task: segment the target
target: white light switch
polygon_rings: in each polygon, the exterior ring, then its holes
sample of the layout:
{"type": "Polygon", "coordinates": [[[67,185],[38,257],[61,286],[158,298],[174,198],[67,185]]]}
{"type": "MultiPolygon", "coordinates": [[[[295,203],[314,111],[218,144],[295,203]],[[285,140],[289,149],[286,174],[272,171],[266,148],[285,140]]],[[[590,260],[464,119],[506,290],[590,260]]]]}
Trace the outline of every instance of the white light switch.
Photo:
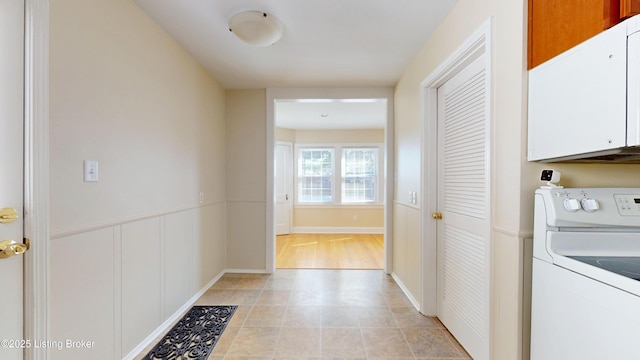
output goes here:
{"type": "Polygon", "coordinates": [[[409,203],[412,204],[417,204],[417,192],[413,191],[409,191],[409,203]]]}
{"type": "Polygon", "coordinates": [[[98,163],[97,161],[93,161],[85,160],[84,163],[84,181],[87,182],[97,182],[98,180],[98,163]]]}

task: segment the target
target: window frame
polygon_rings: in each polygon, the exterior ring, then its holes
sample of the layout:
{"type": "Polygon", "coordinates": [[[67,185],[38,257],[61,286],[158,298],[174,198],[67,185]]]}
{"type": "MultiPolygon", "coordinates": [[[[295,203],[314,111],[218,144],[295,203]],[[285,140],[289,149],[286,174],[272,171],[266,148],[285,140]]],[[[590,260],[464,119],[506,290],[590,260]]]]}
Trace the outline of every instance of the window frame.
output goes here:
{"type": "MultiPolygon", "coordinates": [[[[334,148],[325,146],[306,146],[301,148],[296,147],[295,158],[294,162],[295,164],[294,191],[296,203],[309,204],[330,204],[335,203],[336,193],[335,172],[336,174],[336,152],[334,148]],[[300,182],[301,176],[299,172],[301,167],[301,154],[303,150],[312,151],[331,151],[331,162],[330,166],[331,170],[331,201],[328,202],[324,201],[310,201],[300,202],[300,182]]],[[[316,177],[327,177],[320,175],[316,177]]]]}
{"type": "Polygon", "coordinates": [[[294,148],[294,207],[367,207],[383,205],[385,196],[384,189],[385,180],[384,171],[384,143],[295,143],[294,148]],[[374,201],[358,202],[342,202],[343,183],[342,164],[345,149],[366,149],[368,148],[377,149],[376,168],[376,195],[374,201]],[[332,202],[301,202],[299,196],[299,163],[302,150],[311,150],[314,149],[331,149],[333,153],[332,170],[332,202]]]}
{"type": "Polygon", "coordinates": [[[379,179],[380,167],[379,165],[380,161],[380,150],[378,147],[364,146],[354,146],[341,147],[340,170],[340,181],[341,191],[340,196],[341,204],[374,204],[378,203],[380,194],[379,185],[380,177],[379,179]],[[368,178],[373,177],[374,179],[374,197],[372,200],[358,201],[345,201],[345,193],[347,190],[344,185],[347,178],[358,179],[362,175],[352,175],[350,176],[345,174],[346,166],[346,150],[367,151],[374,150],[375,167],[373,175],[363,176],[368,178]]]}

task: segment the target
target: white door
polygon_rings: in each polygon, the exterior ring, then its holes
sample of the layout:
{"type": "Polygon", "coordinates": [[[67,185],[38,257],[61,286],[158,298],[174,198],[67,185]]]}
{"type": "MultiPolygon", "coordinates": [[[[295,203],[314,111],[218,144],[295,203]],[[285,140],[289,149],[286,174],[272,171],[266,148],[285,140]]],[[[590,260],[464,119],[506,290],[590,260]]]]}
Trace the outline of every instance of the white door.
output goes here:
{"type": "Polygon", "coordinates": [[[488,146],[489,94],[486,75],[486,55],[481,55],[438,89],[438,208],[443,218],[437,225],[438,256],[437,303],[438,317],[475,360],[489,359],[489,262],[490,221],[489,216],[488,146]]]}
{"type": "Polygon", "coordinates": [[[275,193],[276,209],[276,235],[290,234],[291,220],[292,177],[292,164],[291,160],[292,148],[292,144],[288,142],[277,142],[275,153],[275,185],[276,189],[275,193]]]}
{"type": "Polygon", "coordinates": [[[14,245],[6,246],[7,240],[21,244],[23,240],[23,74],[23,36],[24,2],[20,0],[2,0],[0,4],[0,155],[0,209],[15,209],[19,217],[11,222],[11,213],[0,214],[0,249],[6,249],[0,252],[0,359],[7,360],[23,359],[22,347],[32,346],[23,339],[23,255],[6,256],[19,248],[14,245]]]}

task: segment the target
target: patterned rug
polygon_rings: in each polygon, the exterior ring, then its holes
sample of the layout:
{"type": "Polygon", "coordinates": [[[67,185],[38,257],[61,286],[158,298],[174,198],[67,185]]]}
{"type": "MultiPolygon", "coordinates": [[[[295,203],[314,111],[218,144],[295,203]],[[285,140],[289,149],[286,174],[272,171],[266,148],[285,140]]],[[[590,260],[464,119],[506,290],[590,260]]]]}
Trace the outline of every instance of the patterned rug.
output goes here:
{"type": "Polygon", "coordinates": [[[176,360],[185,360],[189,359],[206,360],[210,354],[237,308],[237,306],[193,306],[184,316],[156,345],[146,356],[145,360],[167,359],[176,360]]]}

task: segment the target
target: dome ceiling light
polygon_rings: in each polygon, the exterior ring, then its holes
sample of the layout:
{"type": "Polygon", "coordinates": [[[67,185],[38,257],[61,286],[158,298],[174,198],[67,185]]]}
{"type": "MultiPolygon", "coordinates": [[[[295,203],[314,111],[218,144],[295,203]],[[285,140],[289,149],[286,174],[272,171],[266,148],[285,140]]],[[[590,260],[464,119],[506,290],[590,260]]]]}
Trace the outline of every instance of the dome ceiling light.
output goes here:
{"type": "Polygon", "coordinates": [[[274,17],[264,12],[256,11],[245,11],[236,14],[231,17],[229,23],[229,30],[238,38],[248,44],[255,46],[268,46],[273,44],[280,40],[283,35],[283,25],[274,17]]]}

